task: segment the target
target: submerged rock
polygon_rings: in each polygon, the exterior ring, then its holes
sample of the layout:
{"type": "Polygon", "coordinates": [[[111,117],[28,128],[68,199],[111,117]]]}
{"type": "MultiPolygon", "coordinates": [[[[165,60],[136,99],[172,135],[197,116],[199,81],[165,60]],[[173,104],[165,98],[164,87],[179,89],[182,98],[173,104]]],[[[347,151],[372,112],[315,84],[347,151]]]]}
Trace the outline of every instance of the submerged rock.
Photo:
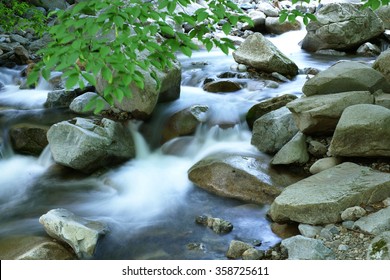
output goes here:
{"type": "Polygon", "coordinates": [[[76,215],[65,209],[54,209],[45,214],[40,217],[39,221],[44,227],[46,231],[51,237],[69,244],[73,249],[79,258],[84,259],[88,259],[92,258],[99,238],[107,232],[107,227],[102,223],[85,219],[76,215]]]}
{"type": "Polygon", "coordinates": [[[233,229],[233,224],[230,222],[220,218],[214,218],[210,216],[202,215],[203,216],[198,216],[196,219],[196,223],[206,226],[210,228],[215,232],[219,234],[222,233],[228,233],[232,231],[233,229]]]}
{"type": "Polygon", "coordinates": [[[366,167],[363,167],[353,163],[346,162],[326,170],[302,180],[285,188],[283,192],[276,198],[272,204],[269,212],[271,219],[277,222],[292,221],[309,224],[324,224],[341,222],[341,212],[350,207],[362,204],[368,204],[381,201],[390,196],[390,174],[378,172],[366,167]]]}

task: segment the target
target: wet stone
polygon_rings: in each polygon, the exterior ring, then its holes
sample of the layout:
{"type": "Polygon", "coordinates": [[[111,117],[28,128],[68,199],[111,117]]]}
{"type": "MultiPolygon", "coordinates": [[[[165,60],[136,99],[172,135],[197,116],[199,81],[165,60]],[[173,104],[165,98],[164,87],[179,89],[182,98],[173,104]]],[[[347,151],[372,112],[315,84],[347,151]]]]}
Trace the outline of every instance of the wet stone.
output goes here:
{"type": "Polygon", "coordinates": [[[228,233],[232,231],[233,227],[233,225],[228,221],[218,218],[214,218],[209,216],[203,215],[202,216],[198,216],[195,220],[197,224],[200,224],[208,227],[218,234],[228,233]]]}

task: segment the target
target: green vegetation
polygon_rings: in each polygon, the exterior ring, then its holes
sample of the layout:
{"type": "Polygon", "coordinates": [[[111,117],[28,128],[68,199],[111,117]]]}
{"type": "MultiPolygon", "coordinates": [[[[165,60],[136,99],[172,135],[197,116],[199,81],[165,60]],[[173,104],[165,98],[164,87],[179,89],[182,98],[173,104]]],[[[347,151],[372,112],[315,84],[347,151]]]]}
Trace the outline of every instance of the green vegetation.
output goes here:
{"type": "MultiPolygon", "coordinates": [[[[50,76],[50,72],[54,70],[63,72],[63,76],[66,80],[66,87],[71,88],[78,84],[83,88],[86,82],[92,85],[96,85],[96,78],[99,74],[109,83],[102,94],[105,100],[111,104],[116,100],[120,101],[126,96],[131,96],[129,85],[133,82],[139,89],[144,89],[144,77],[140,69],[149,71],[160,87],[156,72],[151,69],[163,70],[172,66],[177,51],[181,52],[185,55],[191,56],[193,50],[198,50],[198,45],[193,41],[198,40],[209,51],[215,46],[227,54],[234,46],[230,39],[214,37],[216,24],[224,20],[222,29],[226,36],[238,21],[250,22],[249,18],[245,17],[240,9],[231,0],[212,0],[206,1],[210,9],[200,8],[190,13],[186,12],[184,8],[196,1],[190,0],[164,0],[160,1],[124,0],[90,0],[76,5],[71,9],[64,11],[56,11],[57,23],[48,30],[53,40],[44,50],[39,53],[44,57],[29,77],[29,83],[34,83],[41,74],[47,80],[50,76]],[[181,27],[184,23],[192,26],[191,32],[185,33],[181,27]],[[147,59],[142,60],[138,59],[140,53],[147,54],[147,59]],[[175,25],[180,27],[175,30],[175,25]]],[[[101,110],[103,103],[96,103],[97,111],[101,110]]]]}
{"type": "Polygon", "coordinates": [[[39,10],[27,3],[19,0],[0,0],[0,26],[7,32],[12,32],[16,30],[24,30],[28,28],[32,28],[40,36],[46,29],[46,17],[43,12],[39,10]]]}

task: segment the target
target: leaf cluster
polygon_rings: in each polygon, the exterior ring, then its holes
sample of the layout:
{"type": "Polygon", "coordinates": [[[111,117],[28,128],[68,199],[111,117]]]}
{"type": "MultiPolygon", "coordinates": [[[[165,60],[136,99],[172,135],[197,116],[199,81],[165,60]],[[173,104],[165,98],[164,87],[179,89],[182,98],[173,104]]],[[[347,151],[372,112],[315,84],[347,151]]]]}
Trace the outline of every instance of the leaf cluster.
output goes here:
{"type": "MultiPolygon", "coordinates": [[[[163,0],[159,1],[131,0],[91,0],[78,3],[71,10],[53,12],[57,18],[56,24],[49,29],[52,41],[46,48],[40,51],[43,58],[28,79],[29,84],[35,83],[41,74],[47,80],[52,71],[61,71],[66,81],[66,87],[71,88],[78,85],[82,88],[87,84],[96,85],[96,78],[99,74],[108,84],[101,96],[112,105],[116,101],[122,102],[123,98],[131,96],[130,85],[135,85],[142,90],[145,86],[145,73],[149,73],[156,80],[158,88],[160,84],[157,73],[171,67],[176,59],[174,54],[178,51],[189,57],[194,50],[198,50],[199,46],[193,41],[198,40],[210,51],[214,46],[219,48],[226,54],[235,47],[229,39],[212,36],[216,30],[216,24],[222,20],[226,20],[222,27],[224,33],[228,35],[232,27],[239,21],[245,21],[250,22],[249,18],[243,16],[242,11],[230,0],[207,0],[209,9],[201,8],[190,14],[184,8],[197,1],[189,0],[163,0]],[[186,33],[181,29],[175,29],[175,24],[181,26],[186,23],[192,26],[191,32],[186,33]],[[147,54],[147,59],[140,59],[140,54],[147,54]]],[[[104,104],[98,103],[95,111],[100,111],[104,104]]]]}
{"type": "Polygon", "coordinates": [[[14,0],[0,0],[0,26],[7,32],[12,32],[16,30],[24,30],[28,28],[32,28],[37,35],[42,35],[46,28],[46,17],[42,11],[27,3],[22,1],[14,0]]]}

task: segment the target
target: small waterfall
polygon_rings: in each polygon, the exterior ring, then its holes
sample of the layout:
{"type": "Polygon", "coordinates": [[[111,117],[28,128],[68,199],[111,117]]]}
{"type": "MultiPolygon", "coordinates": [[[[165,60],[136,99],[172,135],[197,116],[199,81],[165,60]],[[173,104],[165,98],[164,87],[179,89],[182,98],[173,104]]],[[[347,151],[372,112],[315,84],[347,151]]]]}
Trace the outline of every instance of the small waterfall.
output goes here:
{"type": "Polygon", "coordinates": [[[38,165],[39,165],[46,168],[50,167],[54,162],[49,145],[47,145],[40,155],[37,161],[38,165]]]}

